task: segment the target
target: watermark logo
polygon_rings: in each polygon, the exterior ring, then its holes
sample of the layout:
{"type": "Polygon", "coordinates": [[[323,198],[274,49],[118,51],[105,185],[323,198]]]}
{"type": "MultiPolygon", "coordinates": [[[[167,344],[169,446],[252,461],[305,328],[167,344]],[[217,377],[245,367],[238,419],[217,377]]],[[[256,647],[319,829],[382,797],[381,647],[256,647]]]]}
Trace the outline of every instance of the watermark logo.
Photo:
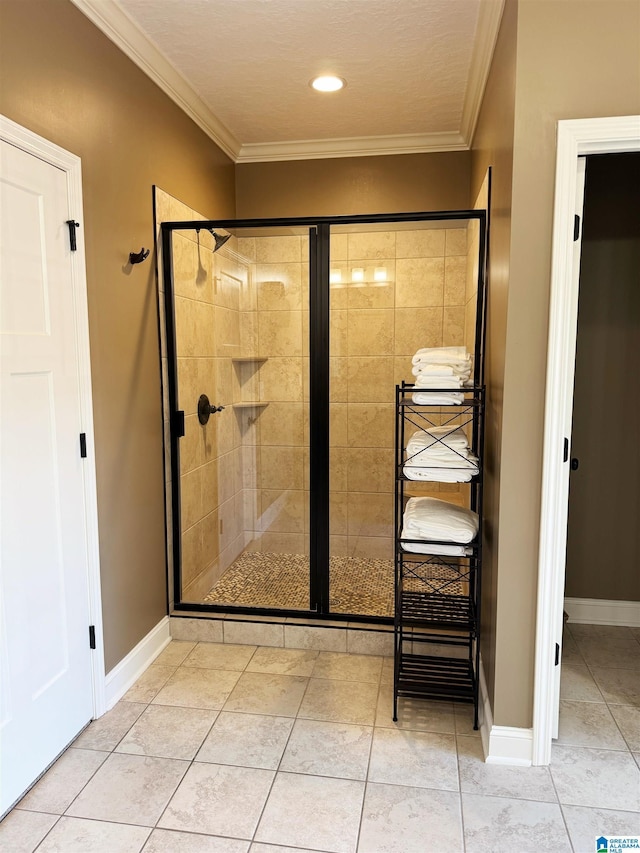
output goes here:
{"type": "Polygon", "coordinates": [[[640,836],[612,836],[608,837],[602,836],[595,839],[595,853],[626,853],[626,851],[640,851],[640,836]]]}

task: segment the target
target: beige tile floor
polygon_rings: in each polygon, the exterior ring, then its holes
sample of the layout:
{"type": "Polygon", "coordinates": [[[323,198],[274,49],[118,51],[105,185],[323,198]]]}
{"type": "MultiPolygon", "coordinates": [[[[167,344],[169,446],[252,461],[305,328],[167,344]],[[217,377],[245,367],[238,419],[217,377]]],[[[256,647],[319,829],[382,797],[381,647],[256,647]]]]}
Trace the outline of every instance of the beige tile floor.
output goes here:
{"type": "Polygon", "coordinates": [[[516,768],[484,764],[479,736],[471,727],[471,708],[444,703],[402,701],[399,723],[391,722],[392,664],[390,658],[299,649],[173,641],[119,703],[101,719],[91,724],[0,825],[0,849],[5,853],[293,853],[428,853],[445,850],[470,853],[593,852],[597,835],[640,835],[640,630],[569,626],[564,647],[560,734],[550,767],[516,768]]]}

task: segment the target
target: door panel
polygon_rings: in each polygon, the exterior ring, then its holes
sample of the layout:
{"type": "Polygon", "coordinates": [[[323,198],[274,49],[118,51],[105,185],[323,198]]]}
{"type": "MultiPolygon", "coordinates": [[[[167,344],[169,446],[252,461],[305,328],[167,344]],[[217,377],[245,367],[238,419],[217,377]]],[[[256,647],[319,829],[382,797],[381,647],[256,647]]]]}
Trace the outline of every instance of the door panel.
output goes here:
{"type": "Polygon", "coordinates": [[[181,601],[229,606],[309,610],[309,552],[309,257],[308,230],[253,229],[248,233],[239,227],[217,251],[206,230],[173,233],[174,317],[178,409],[185,413],[185,435],[179,439],[180,540],[181,601]],[[208,401],[200,413],[197,406],[205,395],[208,401]]]}
{"type": "Polygon", "coordinates": [[[1,142],[1,184],[0,298],[2,339],[0,404],[1,424],[1,555],[0,598],[3,654],[0,660],[1,723],[0,814],[11,805],[92,717],[92,687],[88,635],[89,615],[84,492],[79,444],[81,428],[78,360],[75,341],[75,319],[69,250],[67,173],[9,144],[1,142]]]}

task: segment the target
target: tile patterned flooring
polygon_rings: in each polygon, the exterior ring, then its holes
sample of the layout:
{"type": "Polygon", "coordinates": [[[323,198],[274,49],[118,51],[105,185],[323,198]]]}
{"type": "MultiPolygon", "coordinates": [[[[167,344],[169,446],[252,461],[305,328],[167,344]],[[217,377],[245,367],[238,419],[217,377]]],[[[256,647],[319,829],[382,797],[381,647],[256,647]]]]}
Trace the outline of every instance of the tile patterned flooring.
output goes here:
{"type": "MultiPolygon", "coordinates": [[[[306,610],[309,606],[309,557],[296,554],[248,552],[240,555],[205,596],[202,602],[209,604],[280,608],[306,610]]],[[[394,561],[390,560],[345,556],[330,556],[330,580],[331,610],[335,613],[393,617],[394,599],[394,561]]],[[[467,595],[467,585],[458,581],[461,572],[455,567],[455,558],[424,557],[418,572],[427,579],[432,590],[454,595],[467,595]]]]}
{"type": "MultiPolygon", "coordinates": [[[[203,599],[207,604],[240,605],[255,607],[276,607],[304,610],[309,609],[309,559],[306,555],[252,552],[246,551],[239,556],[203,599]]],[[[389,560],[331,556],[330,561],[331,593],[331,607],[334,612],[383,616],[393,616],[394,576],[394,562],[389,560]]]]}
{"type": "Polygon", "coordinates": [[[640,630],[569,625],[564,646],[560,731],[550,767],[519,768],[484,764],[479,734],[472,729],[470,707],[403,700],[398,724],[391,721],[392,659],[324,651],[173,640],[113,710],[85,730],[0,825],[0,849],[5,853],[371,853],[430,853],[443,850],[470,853],[527,853],[533,851],[593,853],[597,835],[640,835],[640,630]]]}

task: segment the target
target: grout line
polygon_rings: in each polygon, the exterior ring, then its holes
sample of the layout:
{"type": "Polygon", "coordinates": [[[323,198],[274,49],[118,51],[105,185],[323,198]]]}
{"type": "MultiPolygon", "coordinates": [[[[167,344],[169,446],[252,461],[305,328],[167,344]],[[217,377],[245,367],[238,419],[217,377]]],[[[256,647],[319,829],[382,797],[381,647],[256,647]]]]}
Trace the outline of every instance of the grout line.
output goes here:
{"type": "MultiPolygon", "coordinates": [[[[57,826],[63,816],[64,815],[56,815],[56,819],[52,825],[38,843],[34,849],[33,847],[34,853],[38,850],[51,833],[53,829],[57,826]]],[[[8,814],[3,819],[3,820],[16,809],[15,805],[8,814]]],[[[38,814],[51,814],[48,812],[31,812],[38,814]]]]}
{"type": "Polygon", "coordinates": [[[550,767],[549,768],[549,774],[556,797],[568,841],[572,851],[575,853],[580,853],[580,851],[575,851],[575,849],[571,837],[564,812],[563,805],[560,800],[560,799],[550,767]]]}
{"type": "MultiPolygon", "coordinates": [[[[195,763],[195,760],[198,753],[204,742],[213,728],[221,713],[221,709],[207,709],[210,710],[216,710],[216,716],[207,734],[194,754],[193,758],[188,763],[188,765],[174,790],[167,801],[166,805],[162,810],[155,823],[153,829],[157,828],[160,821],[161,821],[173,799],[183,783],[185,778],[195,763]]],[[[187,707],[185,706],[170,706],[173,707],[187,707]]],[[[233,691],[233,687],[229,694],[233,691]]]]}
{"type": "MultiPolygon", "coordinates": [[[[464,806],[462,796],[462,792],[460,789],[458,796],[459,796],[460,818],[462,837],[462,845],[463,851],[467,850],[466,836],[465,832],[464,811],[464,806]]],[[[456,750],[457,748],[457,740],[456,742],[456,750]]]]}
{"type": "MultiPolygon", "coordinates": [[[[68,811],[76,801],[80,795],[97,774],[100,769],[104,766],[109,759],[110,756],[114,754],[115,749],[137,721],[142,714],[140,714],[131,724],[125,733],[115,745],[109,750],[99,750],[93,749],[94,752],[104,752],[108,754],[87,780],[64,810],[63,815],[73,817],[72,815],[67,815],[68,811]]],[[[73,744],[71,744],[63,754],[66,754],[73,744]]]]}
{"type": "Polygon", "coordinates": [[[253,843],[263,817],[277,777],[287,748],[297,721],[299,711],[309,686],[310,678],[308,677],[306,686],[297,709],[287,740],[275,770],[270,788],[266,797],[255,827],[250,844],[249,850],[253,843]]]}
{"type": "MultiPolygon", "coordinates": [[[[263,716],[278,717],[293,720],[286,742],[279,759],[277,768],[273,771],[269,768],[248,768],[244,765],[236,765],[219,762],[197,762],[196,758],[199,751],[215,726],[233,690],[231,690],[221,708],[210,708],[202,709],[181,705],[160,707],[174,707],[183,710],[205,710],[215,714],[214,719],[207,732],[200,741],[200,745],[196,748],[192,759],[179,759],[188,765],[155,824],[151,827],[144,825],[149,832],[144,844],[146,846],[151,833],[157,826],[194,763],[205,764],[220,764],[224,766],[241,767],[247,769],[266,769],[273,773],[273,779],[256,825],[250,845],[255,841],[255,835],[263,816],[278,773],[292,773],[316,778],[339,779],[345,779],[349,781],[363,782],[362,804],[360,810],[360,817],[356,842],[356,848],[359,843],[362,827],[367,787],[370,783],[369,778],[374,739],[377,730],[389,731],[394,730],[405,732],[428,733],[429,730],[417,729],[406,729],[377,725],[377,711],[382,691],[387,685],[383,682],[382,675],[384,671],[384,660],[377,677],[377,697],[372,724],[360,724],[336,720],[315,720],[330,725],[359,725],[371,730],[371,734],[365,779],[361,780],[350,779],[342,776],[326,776],[322,774],[308,773],[299,773],[299,771],[289,771],[281,769],[283,759],[289,744],[298,719],[305,721],[308,719],[312,720],[316,718],[299,718],[299,713],[310,686],[312,676],[289,676],[285,673],[255,673],[283,677],[306,678],[306,686],[294,715],[282,714],[262,714],[263,716]]],[[[40,842],[40,845],[59,822],[61,817],[65,816],[76,820],[78,816],[68,815],[68,811],[89,783],[108,760],[109,756],[115,754],[118,747],[140,720],[148,708],[155,707],[152,700],[145,702],[126,700],[122,699],[129,704],[143,705],[145,710],[133,721],[113,747],[109,749],[103,749],[92,747],[74,747],[73,742],[68,748],[82,749],[106,753],[107,755],[103,762],[98,766],[71,801],[62,815],[53,815],[57,819],[40,842]]],[[[464,819],[462,803],[458,742],[458,736],[455,730],[453,734],[456,753],[456,770],[458,789],[457,793],[459,797],[463,844],[467,846],[464,837],[464,819]]],[[[549,773],[556,799],[556,804],[559,805],[568,839],[573,848],[566,821],[563,805],[560,801],[552,771],[550,766],[549,773]]],[[[618,755],[626,751],[600,747],[582,746],[570,744],[560,744],[561,747],[595,750],[608,752],[618,755]]],[[[256,645],[251,655],[245,664],[242,670],[231,670],[229,671],[239,673],[238,679],[245,671],[261,647],[273,651],[272,647],[263,647],[256,645]]],[[[605,704],[627,746],[627,751],[633,761],[637,763],[625,738],[611,711],[610,704],[616,705],[622,703],[610,703],[605,700],[605,704]]],[[[209,672],[218,672],[230,670],[208,670],[207,668],[187,667],[183,663],[174,667],[174,673],[179,669],[194,670],[203,669],[209,672]]],[[[345,684],[372,684],[376,682],[354,682],[343,679],[320,679],[322,680],[345,684]]],[[[225,713],[238,714],[261,715],[260,711],[233,711],[225,711],[225,713]]],[[[180,830],[185,832],[206,837],[211,837],[209,833],[200,833],[190,830],[180,830]]],[[[414,785],[417,789],[432,790],[448,790],[441,788],[430,788],[419,785],[414,785]]],[[[121,825],[142,826],[138,824],[127,823],[123,824],[119,821],[107,820],[106,823],[116,823],[121,825]]],[[[523,798],[516,798],[528,802],[549,802],[542,800],[531,800],[523,798]]],[[[453,703],[454,726],[457,705],[453,703]]],[[[81,818],[87,820],[102,821],[102,818],[81,818]]],[[[153,757],[162,759],[166,756],[137,756],[140,757],[153,757]]],[[[500,795],[489,795],[481,794],[481,796],[491,796],[499,799],[500,795]]],[[[450,733],[433,732],[440,735],[450,733]]],[[[318,652],[316,663],[321,653],[318,652]]],[[[585,704],[603,704],[603,703],[586,703],[585,704]]],[[[384,783],[392,785],[401,783],[384,783]]],[[[277,651],[283,651],[278,646],[277,651]]],[[[511,796],[505,799],[515,799],[511,796]]],[[[591,674],[590,667],[586,666],[591,674]]],[[[315,650],[302,650],[306,651],[317,651],[315,650]]],[[[633,704],[627,707],[635,707],[633,704]]],[[[566,700],[570,701],[580,701],[578,700],[566,700]]],[[[49,812],[40,812],[45,814],[49,812]]]]}
{"type": "Polygon", "coordinates": [[[356,852],[360,844],[360,839],[362,831],[362,826],[364,815],[364,806],[367,795],[369,782],[369,775],[371,764],[371,757],[373,749],[373,745],[376,732],[376,722],[381,691],[383,686],[382,677],[383,666],[380,672],[376,702],[368,756],[364,782],[362,801],[360,812],[360,816],[356,841],[356,852]]]}

